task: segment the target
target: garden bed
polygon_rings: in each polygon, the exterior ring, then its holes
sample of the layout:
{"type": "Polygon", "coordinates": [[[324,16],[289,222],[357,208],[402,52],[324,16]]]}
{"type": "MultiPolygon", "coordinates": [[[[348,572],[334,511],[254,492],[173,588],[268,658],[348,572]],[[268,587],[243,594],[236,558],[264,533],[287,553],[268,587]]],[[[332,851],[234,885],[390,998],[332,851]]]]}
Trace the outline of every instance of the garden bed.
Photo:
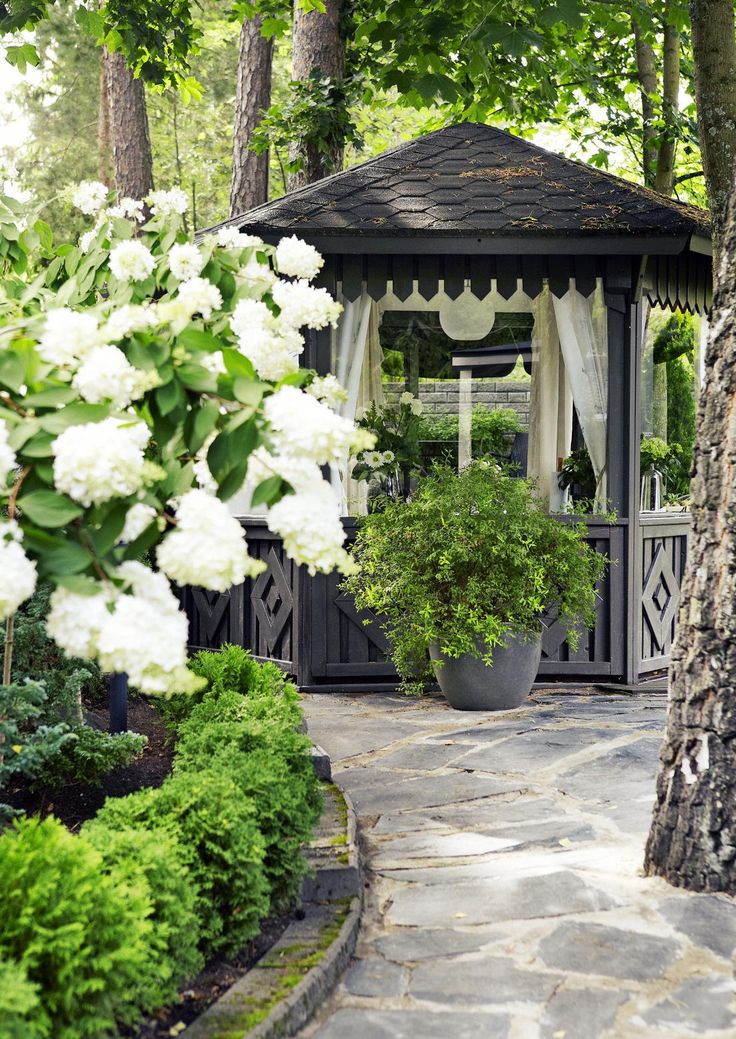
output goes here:
{"type": "Polygon", "coordinates": [[[296,691],[275,666],[258,664],[242,650],[231,646],[221,653],[200,653],[190,666],[204,681],[201,692],[160,701],[160,715],[143,700],[131,702],[130,724],[146,730],[150,745],[137,761],[106,776],[99,790],[86,790],[79,784],[48,788],[37,794],[19,784],[13,793],[16,805],[36,812],[0,835],[0,885],[9,895],[0,926],[0,1017],[10,1015],[11,1035],[37,1039],[95,1039],[110,1034],[151,1039],[178,1034],[246,973],[297,916],[301,884],[308,867],[302,851],[321,813],[322,800],[307,737],[299,731],[302,718],[296,691]]]}

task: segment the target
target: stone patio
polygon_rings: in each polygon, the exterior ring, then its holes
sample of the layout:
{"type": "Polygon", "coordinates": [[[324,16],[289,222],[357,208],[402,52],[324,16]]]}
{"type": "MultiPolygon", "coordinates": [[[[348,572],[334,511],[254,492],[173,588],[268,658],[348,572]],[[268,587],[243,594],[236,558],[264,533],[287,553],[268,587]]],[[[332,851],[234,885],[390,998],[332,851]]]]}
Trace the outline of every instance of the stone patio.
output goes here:
{"type": "Polygon", "coordinates": [[[736,904],[726,897],[685,894],[640,873],[666,707],[663,695],[535,694],[526,707],[499,715],[454,713],[443,701],[383,695],[303,697],[311,737],[331,754],[335,779],[351,796],[360,820],[367,873],[366,910],[355,960],[321,1014],[302,1034],[305,1039],[615,1039],[736,1036],[736,986],[732,971],[736,944],[736,904]]]}

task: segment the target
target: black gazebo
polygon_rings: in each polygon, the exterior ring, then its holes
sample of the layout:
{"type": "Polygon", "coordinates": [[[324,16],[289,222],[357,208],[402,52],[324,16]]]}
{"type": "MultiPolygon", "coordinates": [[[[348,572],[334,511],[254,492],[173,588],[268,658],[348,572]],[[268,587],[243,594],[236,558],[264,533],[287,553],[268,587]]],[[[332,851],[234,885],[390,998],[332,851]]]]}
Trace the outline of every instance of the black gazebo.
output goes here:
{"type": "MultiPolygon", "coordinates": [[[[559,382],[572,397],[569,408],[591,452],[598,441],[598,474],[617,521],[586,515],[590,542],[613,561],[601,586],[596,626],[573,653],[553,618],[545,631],[540,678],[634,683],[669,664],[690,520],[685,512],[640,512],[641,369],[646,313],[650,305],[707,315],[711,300],[710,222],[703,211],[556,154],[486,125],[464,124],[437,131],[263,206],[229,223],[272,242],[294,233],[316,246],[326,258],[319,282],[346,304],[343,329],[312,334],[303,360],[322,374],[333,371],[354,382],[346,357],[364,337],[360,363],[365,366],[365,328],[375,313],[437,311],[459,309],[461,318],[481,301],[496,313],[526,309],[534,315],[535,330],[546,313],[557,322],[551,335],[560,355],[559,382]],[[589,329],[604,329],[597,357],[574,363],[578,319],[589,329]],[[597,414],[588,397],[597,376],[606,414],[597,414]]],[[[185,593],[193,647],[213,647],[228,641],[246,646],[259,658],[273,660],[292,674],[303,689],[379,688],[396,680],[381,631],[357,612],[349,597],[339,592],[337,576],[310,577],[285,557],[281,544],[258,517],[242,517],[252,552],[268,561],[268,572],[224,595],[189,589],[185,593]]],[[[422,370],[408,363],[407,385],[415,391],[422,370]]],[[[545,339],[537,356],[545,364],[545,339]]],[[[348,534],[356,522],[346,515],[348,534]]]]}

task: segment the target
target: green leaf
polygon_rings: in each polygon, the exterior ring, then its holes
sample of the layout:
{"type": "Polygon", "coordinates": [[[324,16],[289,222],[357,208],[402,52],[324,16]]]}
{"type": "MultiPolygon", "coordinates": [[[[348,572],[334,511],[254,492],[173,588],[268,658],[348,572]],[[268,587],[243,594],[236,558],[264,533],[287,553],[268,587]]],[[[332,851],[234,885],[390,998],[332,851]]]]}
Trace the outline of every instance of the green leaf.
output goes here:
{"type": "Polygon", "coordinates": [[[247,468],[247,458],[243,460],[238,460],[237,464],[227,473],[222,481],[218,485],[218,490],[217,495],[222,501],[226,501],[239,491],[243,484],[245,479],[247,468]]]}
{"type": "Polygon", "coordinates": [[[235,460],[232,457],[230,449],[231,447],[231,436],[226,433],[220,433],[211,444],[208,450],[207,457],[207,463],[210,470],[218,485],[233,465],[235,460]]]}
{"type": "Polygon", "coordinates": [[[23,384],[25,380],[25,364],[21,356],[12,350],[3,350],[0,354],[0,383],[13,391],[17,392],[23,384]]]}
{"type": "Polygon", "coordinates": [[[184,393],[177,379],[173,378],[167,383],[156,389],[155,396],[158,407],[162,416],[168,415],[179,405],[184,403],[184,393]]]}
{"type": "Polygon", "coordinates": [[[185,363],[177,367],[177,372],[180,380],[187,387],[197,392],[214,393],[217,391],[217,379],[216,375],[205,368],[199,365],[192,363],[185,363]]]}
{"type": "Polygon", "coordinates": [[[29,517],[31,521],[41,527],[55,528],[65,526],[70,522],[83,514],[83,508],[67,497],[50,490],[37,490],[19,499],[18,504],[23,513],[29,517]]]}
{"type": "Polygon", "coordinates": [[[123,529],[129,506],[127,502],[115,502],[97,529],[91,534],[90,539],[97,555],[101,556],[106,555],[119,539],[123,529]]]}
{"type": "Polygon", "coordinates": [[[280,476],[274,476],[268,478],[260,483],[255,489],[252,496],[252,505],[255,506],[262,504],[271,505],[282,495],[282,491],[285,486],[285,483],[280,476]]]}
{"type": "Polygon", "coordinates": [[[236,376],[233,383],[233,390],[236,398],[241,404],[255,408],[261,403],[266,386],[262,383],[253,381],[242,376],[236,376]]]}
{"type": "Polygon", "coordinates": [[[54,579],[55,583],[60,586],[77,595],[92,596],[100,593],[101,589],[100,582],[91,577],[77,574],[68,576],[61,574],[55,574],[54,579]]]}
{"type": "Polygon", "coordinates": [[[73,387],[67,385],[53,387],[30,394],[25,399],[25,404],[30,407],[54,407],[68,403],[78,398],[78,393],[73,387]]]}
{"type": "Polygon", "coordinates": [[[208,436],[214,430],[220,415],[219,405],[213,401],[209,401],[188,414],[185,426],[185,439],[190,452],[194,454],[200,449],[208,436]]]}
{"type": "Polygon", "coordinates": [[[127,560],[132,559],[141,559],[145,554],[160,538],[160,533],[157,523],[154,521],[132,542],[126,547],[123,553],[123,559],[127,560]]]}
{"type": "Polygon", "coordinates": [[[24,457],[31,458],[46,458],[51,457],[52,453],[51,446],[55,438],[51,433],[39,432],[30,438],[22,448],[19,453],[24,457]]]}
{"type": "Polygon", "coordinates": [[[45,572],[52,574],[67,575],[77,574],[86,569],[92,561],[91,554],[76,542],[70,541],[62,547],[52,549],[44,553],[43,561],[45,572]]]}
{"type": "Polygon", "coordinates": [[[210,333],[198,328],[190,326],[184,329],[178,336],[178,344],[188,350],[201,351],[210,353],[220,350],[222,346],[222,341],[210,333]]]}
{"type": "Polygon", "coordinates": [[[232,376],[241,376],[253,380],[257,377],[251,361],[235,348],[224,348],[222,354],[226,369],[232,376]]]}
{"type": "Polygon", "coordinates": [[[80,402],[71,404],[57,411],[39,417],[39,423],[42,429],[52,433],[60,433],[69,426],[87,423],[93,423],[101,421],[110,414],[110,406],[105,404],[91,404],[80,402]]]}

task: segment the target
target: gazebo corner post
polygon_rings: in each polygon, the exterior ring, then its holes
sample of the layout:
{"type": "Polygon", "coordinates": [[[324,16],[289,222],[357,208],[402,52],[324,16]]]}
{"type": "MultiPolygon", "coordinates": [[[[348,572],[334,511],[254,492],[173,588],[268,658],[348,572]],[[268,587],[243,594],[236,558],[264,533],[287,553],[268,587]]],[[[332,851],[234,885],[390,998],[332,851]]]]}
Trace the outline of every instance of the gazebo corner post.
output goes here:
{"type": "Polygon", "coordinates": [[[640,386],[641,337],[640,303],[633,303],[632,286],[617,285],[615,289],[605,292],[608,311],[608,484],[610,503],[623,522],[624,546],[623,559],[611,563],[624,568],[623,600],[614,619],[613,631],[623,672],[621,676],[627,684],[636,684],[639,675],[641,606],[641,580],[639,498],[640,386]]]}

